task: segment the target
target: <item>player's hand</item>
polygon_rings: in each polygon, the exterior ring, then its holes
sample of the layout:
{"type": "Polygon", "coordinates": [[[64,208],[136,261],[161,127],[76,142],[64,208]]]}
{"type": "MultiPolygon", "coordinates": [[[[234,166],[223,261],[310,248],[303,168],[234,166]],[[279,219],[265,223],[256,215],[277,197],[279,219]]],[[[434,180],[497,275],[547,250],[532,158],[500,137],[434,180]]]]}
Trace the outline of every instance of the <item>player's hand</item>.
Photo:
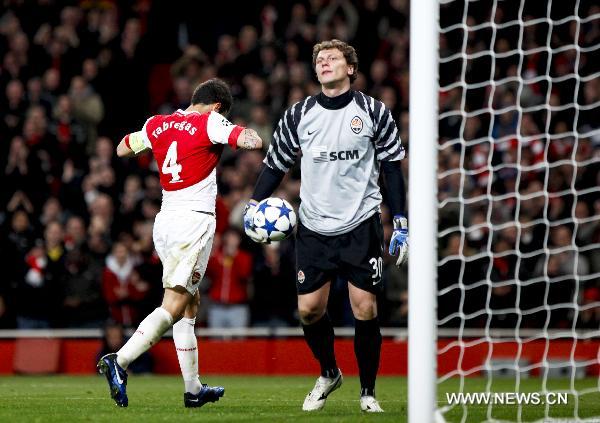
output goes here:
{"type": "Polygon", "coordinates": [[[395,215],[393,221],[394,229],[391,238],[389,248],[389,254],[393,256],[398,256],[396,264],[399,268],[408,260],[408,247],[409,243],[407,219],[401,215],[395,215]]]}
{"type": "Polygon", "coordinates": [[[244,229],[247,236],[251,238],[254,242],[261,243],[265,243],[269,240],[262,236],[255,231],[255,226],[253,220],[256,209],[258,203],[254,200],[250,200],[246,206],[243,213],[243,217],[244,229]]]}

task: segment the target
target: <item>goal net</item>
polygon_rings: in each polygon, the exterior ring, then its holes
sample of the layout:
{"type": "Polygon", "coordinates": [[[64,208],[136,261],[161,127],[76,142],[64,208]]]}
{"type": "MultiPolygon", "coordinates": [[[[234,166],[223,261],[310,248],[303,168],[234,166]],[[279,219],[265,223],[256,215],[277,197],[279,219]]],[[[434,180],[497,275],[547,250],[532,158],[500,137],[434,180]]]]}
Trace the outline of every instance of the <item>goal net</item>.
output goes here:
{"type": "Polygon", "coordinates": [[[450,421],[549,421],[555,419],[578,421],[600,416],[599,372],[600,304],[600,2],[573,0],[440,0],[439,5],[439,81],[437,175],[438,196],[437,269],[437,413],[450,421]],[[483,394],[475,396],[454,396],[468,393],[483,394]]]}

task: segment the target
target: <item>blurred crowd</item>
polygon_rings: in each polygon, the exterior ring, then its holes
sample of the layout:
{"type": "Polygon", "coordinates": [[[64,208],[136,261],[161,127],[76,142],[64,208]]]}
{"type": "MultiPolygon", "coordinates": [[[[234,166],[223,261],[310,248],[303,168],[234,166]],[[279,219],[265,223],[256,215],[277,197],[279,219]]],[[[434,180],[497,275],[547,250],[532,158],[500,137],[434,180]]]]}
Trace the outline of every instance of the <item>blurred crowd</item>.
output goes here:
{"type": "MultiPolygon", "coordinates": [[[[229,83],[236,99],[229,119],[257,130],[268,148],[277,119],[288,105],[320,90],[311,66],[312,45],[318,40],[336,37],[353,41],[365,66],[354,87],[384,99],[397,116],[406,109],[407,37],[406,29],[407,1],[397,1],[387,4],[370,1],[358,6],[348,1],[315,1],[273,5],[263,2],[242,6],[241,17],[232,16],[219,26],[202,15],[201,1],[182,4],[187,12],[183,18],[176,2],[146,1],[58,2],[49,0],[3,2],[6,7],[0,18],[0,90],[2,94],[0,132],[2,141],[1,168],[1,259],[4,276],[0,281],[0,326],[24,328],[57,327],[100,327],[107,318],[126,327],[134,326],[159,303],[162,292],[161,267],[152,243],[152,222],[160,207],[161,191],[155,165],[150,154],[129,161],[116,158],[114,147],[127,132],[140,129],[148,116],[187,107],[195,85],[216,75],[229,83]],[[211,29],[206,35],[199,27],[211,29]]],[[[212,327],[275,326],[296,324],[295,263],[293,240],[261,246],[250,243],[241,230],[241,212],[252,190],[264,156],[263,152],[226,152],[218,169],[217,233],[202,289],[202,305],[198,323],[212,327]]],[[[381,299],[384,325],[400,325],[405,318],[400,306],[406,302],[406,277],[393,269],[393,281],[381,299]]],[[[337,281],[331,311],[336,325],[353,324],[344,283],[337,281]]],[[[276,193],[298,205],[299,173],[295,168],[276,193]]]]}
{"type": "MultiPolygon", "coordinates": [[[[148,116],[187,107],[195,85],[212,77],[221,77],[231,85],[235,100],[229,119],[256,129],[265,142],[265,152],[226,152],[218,169],[217,232],[202,289],[199,325],[226,327],[296,325],[295,264],[293,239],[261,247],[243,237],[241,212],[251,194],[275,125],[287,106],[320,90],[311,65],[312,45],[321,39],[345,39],[357,48],[360,74],[352,86],[384,102],[394,115],[410,157],[408,133],[408,0],[320,0],[281,2],[240,2],[237,14],[230,14],[228,2],[214,5],[216,18],[205,14],[201,2],[153,1],[98,1],[8,0],[0,17],[0,129],[1,233],[0,328],[100,327],[108,320],[132,328],[161,301],[161,266],[152,244],[152,222],[160,209],[161,189],[151,154],[124,161],[115,157],[114,148],[126,132],[139,130],[148,116]]],[[[600,242],[598,187],[600,138],[576,136],[599,128],[600,79],[590,78],[566,85],[541,78],[521,89],[509,76],[566,75],[576,70],[584,76],[594,73],[593,56],[566,50],[559,54],[526,55],[522,64],[515,53],[504,61],[451,60],[440,67],[440,111],[449,115],[440,121],[440,228],[448,233],[439,239],[439,314],[443,324],[457,326],[467,314],[467,326],[486,325],[485,307],[508,309],[525,296],[531,302],[521,307],[536,308],[535,301],[581,302],[600,300],[600,281],[593,277],[577,279],[582,286],[575,291],[574,276],[599,273],[599,248],[580,248],[600,242]],[[508,81],[479,88],[443,88],[463,77],[471,85],[489,77],[493,66],[495,79],[508,81]],[[535,277],[558,282],[544,295],[545,283],[537,283],[535,277]],[[489,106],[506,112],[471,113],[489,106]],[[555,109],[535,108],[548,98],[555,109]],[[520,289],[515,279],[535,281],[520,289]],[[576,113],[574,104],[591,106],[576,113]],[[459,194],[470,201],[455,201],[459,194]]],[[[379,299],[380,317],[383,326],[406,326],[408,303],[406,268],[398,270],[386,252],[384,259],[384,291],[379,299]]],[[[491,35],[469,33],[467,53],[510,50],[516,29],[497,33],[495,45],[490,47],[491,35]]],[[[344,281],[334,281],[330,313],[335,325],[353,325],[344,281]]],[[[300,174],[295,166],[275,194],[298,205],[300,174]]],[[[461,52],[462,31],[449,31],[440,37],[441,58],[461,52]]],[[[581,46],[599,44],[600,30],[598,18],[578,33],[581,46]]],[[[553,48],[568,44],[575,31],[568,25],[554,29],[553,48]]],[[[546,43],[543,27],[525,31],[527,50],[546,43]]],[[[567,308],[552,312],[553,326],[569,325],[574,313],[567,308]]],[[[490,13],[478,5],[469,10],[468,25],[475,25],[490,13]]],[[[442,12],[442,27],[461,21],[450,9],[442,12]]],[[[498,21],[511,21],[511,8],[499,3],[498,21]]],[[[493,324],[514,324],[509,313],[497,313],[493,324]]],[[[600,309],[591,307],[588,326],[600,323],[600,309]]],[[[383,205],[386,245],[392,230],[387,210],[383,205]]],[[[598,13],[598,6],[584,6],[581,13],[598,13]]],[[[545,319],[531,319],[526,324],[536,326],[545,319]]],[[[402,163],[407,177],[408,159],[402,163]]]]}
{"type": "Polygon", "coordinates": [[[518,328],[598,328],[600,324],[600,121],[600,7],[597,2],[583,1],[576,10],[574,2],[554,3],[551,8],[540,8],[537,2],[508,1],[496,4],[470,3],[465,21],[461,1],[441,6],[440,79],[439,229],[438,314],[441,324],[447,326],[518,328]],[[460,21],[469,27],[468,33],[451,27],[460,21]],[[490,15],[498,26],[495,30],[490,23],[490,15]]]}

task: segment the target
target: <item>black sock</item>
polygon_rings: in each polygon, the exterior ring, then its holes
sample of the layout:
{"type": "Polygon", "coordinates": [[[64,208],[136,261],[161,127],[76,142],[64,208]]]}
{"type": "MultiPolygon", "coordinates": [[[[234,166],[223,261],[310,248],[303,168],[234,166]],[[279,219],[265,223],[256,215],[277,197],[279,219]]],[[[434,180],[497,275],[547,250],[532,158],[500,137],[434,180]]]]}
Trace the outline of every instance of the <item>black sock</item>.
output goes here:
{"type": "Polygon", "coordinates": [[[374,397],[375,393],[375,383],[380,360],[380,355],[382,340],[378,319],[375,318],[371,320],[361,320],[355,319],[355,329],[354,348],[359,370],[361,389],[361,396],[369,395],[374,397]]]}
{"type": "Polygon", "coordinates": [[[326,313],[321,319],[314,323],[309,325],[303,325],[304,337],[314,356],[319,361],[321,368],[321,376],[331,378],[337,376],[338,370],[334,353],[334,331],[329,317],[326,313]]]}

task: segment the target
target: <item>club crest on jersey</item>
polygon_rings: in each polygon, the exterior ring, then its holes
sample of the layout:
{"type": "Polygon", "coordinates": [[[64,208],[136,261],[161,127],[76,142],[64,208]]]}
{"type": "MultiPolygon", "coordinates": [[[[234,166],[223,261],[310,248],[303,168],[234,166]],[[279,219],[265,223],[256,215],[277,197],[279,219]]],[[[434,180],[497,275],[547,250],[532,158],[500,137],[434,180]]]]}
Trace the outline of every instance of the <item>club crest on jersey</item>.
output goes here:
{"type": "Polygon", "coordinates": [[[201,273],[198,271],[194,271],[193,275],[192,276],[192,285],[194,285],[200,282],[201,277],[201,273]]]}
{"type": "Polygon", "coordinates": [[[300,284],[302,284],[305,280],[305,275],[303,271],[301,270],[299,270],[297,275],[297,279],[300,284]]]}
{"type": "Polygon", "coordinates": [[[354,116],[351,121],[350,124],[351,129],[355,134],[359,134],[362,131],[363,127],[363,122],[361,118],[357,116],[354,116]]]}

